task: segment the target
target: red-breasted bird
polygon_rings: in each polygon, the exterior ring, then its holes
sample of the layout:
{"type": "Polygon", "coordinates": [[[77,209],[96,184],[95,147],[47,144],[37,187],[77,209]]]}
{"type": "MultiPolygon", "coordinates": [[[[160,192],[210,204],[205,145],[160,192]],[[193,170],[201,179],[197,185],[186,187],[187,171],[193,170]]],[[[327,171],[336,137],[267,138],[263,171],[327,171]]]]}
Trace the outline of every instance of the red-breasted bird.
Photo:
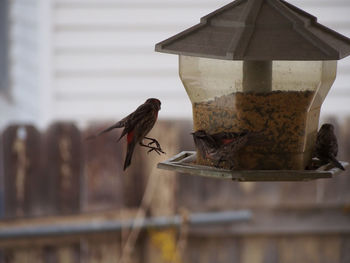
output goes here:
{"type": "Polygon", "coordinates": [[[315,156],[319,159],[324,163],[331,163],[336,167],[341,168],[339,169],[345,170],[345,169],[342,165],[336,158],[338,151],[338,146],[337,139],[334,133],[334,126],[331,124],[325,123],[327,124],[323,124],[318,132],[316,141],[315,152],[315,156]]]}
{"type": "Polygon", "coordinates": [[[147,152],[155,151],[159,154],[164,153],[161,148],[157,140],[146,136],[150,131],[153,127],[158,117],[158,112],[161,108],[161,103],[159,99],[153,98],[148,98],[145,103],[141,105],[133,112],[115,124],[102,131],[96,135],[90,136],[86,139],[91,139],[95,137],[110,131],[116,128],[120,128],[124,127],[121,135],[118,140],[118,141],[127,134],[127,151],[125,160],[124,165],[124,170],[130,165],[135,146],[138,144],[142,146],[151,149],[147,152]],[[147,145],[143,143],[143,139],[147,139],[151,141],[147,145]],[[151,146],[152,144],[156,144],[156,147],[151,146]]]}
{"type": "Polygon", "coordinates": [[[212,134],[208,134],[203,130],[199,130],[193,133],[192,133],[196,147],[203,158],[206,158],[216,162],[216,167],[218,167],[221,162],[225,161],[229,164],[231,169],[235,167],[234,161],[236,153],[244,146],[246,145],[249,139],[250,134],[247,132],[236,133],[232,132],[223,132],[212,134]]]}

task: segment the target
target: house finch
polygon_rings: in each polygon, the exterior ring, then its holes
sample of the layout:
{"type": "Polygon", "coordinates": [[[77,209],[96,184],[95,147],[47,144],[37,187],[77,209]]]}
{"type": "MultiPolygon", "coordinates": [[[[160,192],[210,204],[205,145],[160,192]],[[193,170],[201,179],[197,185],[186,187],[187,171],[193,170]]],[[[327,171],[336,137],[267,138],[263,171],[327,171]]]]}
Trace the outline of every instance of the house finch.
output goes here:
{"type": "Polygon", "coordinates": [[[195,145],[202,157],[207,158],[211,160],[216,162],[216,168],[221,162],[225,161],[230,164],[231,170],[234,166],[234,161],[235,155],[242,147],[246,145],[249,139],[249,133],[247,132],[238,133],[230,132],[223,132],[212,134],[208,134],[203,130],[198,130],[192,134],[194,139],[195,145]]]}
{"type": "Polygon", "coordinates": [[[324,163],[331,163],[336,167],[341,168],[339,169],[345,170],[345,169],[342,165],[335,157],[337,156],[338,150],[338,146],[336,137],[334,133],[334,126],[331,124],[323,124],[319,131],[317,135],[315,150],[315,156],[319,159],[324,163]]]}
{"type": "Polygon", "coordinates": [[[164,153],[161,148],[157,140],[146,136],[153,127],[156,121],[158,116],[158,112],[161,107],[161,103],[158,99],[152,98],[148,98],[145,103],[141,105],[133,112],[112,126],[102,131],[96,135],[88,137],[87,139],[91,139],[95,137],[110,131],[116,128],[120,128],[124,127],[121,135],[118,140],[118,141],[127,134],[127,151],[125,160],[124,165],[124,170],[131,164],[131,160],[135,146],[138,144],[142,146],[151,149],[147,152],[155,151],[159,154],[164,153]],[[151,141],[147,145],[143,143],[143,139],[147,139],[151,141]],[[151,146],[152,144],[156,144],[156,147],[151,146]]]}

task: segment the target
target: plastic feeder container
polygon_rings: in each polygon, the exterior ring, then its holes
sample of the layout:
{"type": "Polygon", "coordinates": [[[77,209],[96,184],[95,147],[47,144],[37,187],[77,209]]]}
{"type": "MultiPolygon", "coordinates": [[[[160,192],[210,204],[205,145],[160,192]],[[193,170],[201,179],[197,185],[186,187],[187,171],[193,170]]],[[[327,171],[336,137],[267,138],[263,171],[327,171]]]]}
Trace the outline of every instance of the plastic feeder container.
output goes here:
{"type": "MultiPolygon", "coordinates": [[[[204,130],[209,133],[214,133],[224,131],[240,132],[246,130],[253,132],[259,132],[259,138],[241,149],[237,155],[238,160],[237,169],[291,169],[295,170],[304,169],[310,161],[317,134],[320,110],[323,101],[336,77],[337,61],[231,61],[185,56],[180,56],[180,77],[192,103],[194,130],[204,130]]],[[[197,152],[197,164],[213,165],[209,160],[201,158],[197,152]]]]}
{"type": "MultiPolygon", "coordinates": [[[[179,68],[180,76],[193,106],[193,114],[194,130],[202,129],[209,133],[224,131],[242,131],[261,132],[261,141],[246,145],[238,154],[237,169],[276,170],[284,169],[301,170],[309,163],[314,145],[318,127],[320,108],[336,76],[337,60],[344,58],[350,54],[350,39],[318,23],[317,18],[283,0],[237,0],[201,18],[200,23],[189,28],[155,45],[155,51],[179,55],[179,68]]],[[[198,157],[197,164],[214,165],[208,161],[198,157]]]]}

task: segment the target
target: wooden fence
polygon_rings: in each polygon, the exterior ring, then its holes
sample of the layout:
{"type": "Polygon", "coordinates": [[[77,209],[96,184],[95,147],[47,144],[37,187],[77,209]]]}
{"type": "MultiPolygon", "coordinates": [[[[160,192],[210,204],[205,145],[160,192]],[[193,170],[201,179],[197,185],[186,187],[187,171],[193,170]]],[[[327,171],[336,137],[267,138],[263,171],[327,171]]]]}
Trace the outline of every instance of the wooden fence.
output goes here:
{"type": "MultiPolygon", "coordinates": [[[[155,164],[183,150],[193,150],[193,144],[190,134],[192,126],[190,121],[160,121],[150,134],[159,140],[167,155],[147,154],[145,149],[136,150],[131,167],[124,173],[122,169],[126,142],[116,142],[120,131],[115,131],[91,141],[85,141],[84,138],[109,124],[92,125],[82,131],[70,123],[55,123],[43,132],[30,125],[11,125],[2,131],[0,143],[0,229],[19,226],[39,225],[55,222],[59,223],[132,218],[139,215],[152,216],[186,214],[194,212],[248,209],[254,214],[251,221],[231,224],[174,228],[159,230],[150,229],[137,233],[130,231],[43,237],[0,239],[0,262],[49,262],[202,262],[283,263],[296,262],[350,262],[350,179],[349,170],[335,178],[308,182],[288,182],[242,183],[209,179],[177,174],[157,169],[155,164]],[[126,249],[130,249],[130,257],[125,257],[126,249]]],[[[339,159],[350,162],[350,120],[340,124],[333,118],[328,118],[336,127],[340,149],[339,159]]]]}

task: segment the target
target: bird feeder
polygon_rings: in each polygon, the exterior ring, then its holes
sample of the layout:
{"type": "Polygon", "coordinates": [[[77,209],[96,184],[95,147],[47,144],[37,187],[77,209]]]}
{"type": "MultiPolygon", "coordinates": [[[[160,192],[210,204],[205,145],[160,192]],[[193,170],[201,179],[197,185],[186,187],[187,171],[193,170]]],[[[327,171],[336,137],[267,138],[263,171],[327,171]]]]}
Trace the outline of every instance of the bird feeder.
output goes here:
{"type": "MultiPolygon", "coordinates": [[[[179,54],[179,75],[192,103],[194,130],[204,130],[209,133],[249,131],[259,133],[261,137],[261,143],[249,144],[239,151],[237,167],[242,170],[304,170],[311,160],[317,133],[321,106],[336,77],[337,60],[350,55],[350,39],[318,23],[315,17],[282,0],[237,0],[201,18],[200,23],[172,37],[157,44],[155,48],[158,52],[179,54]]],[[[211,165],[209,161],[197,155],[196,165],[211,165]]]]}

